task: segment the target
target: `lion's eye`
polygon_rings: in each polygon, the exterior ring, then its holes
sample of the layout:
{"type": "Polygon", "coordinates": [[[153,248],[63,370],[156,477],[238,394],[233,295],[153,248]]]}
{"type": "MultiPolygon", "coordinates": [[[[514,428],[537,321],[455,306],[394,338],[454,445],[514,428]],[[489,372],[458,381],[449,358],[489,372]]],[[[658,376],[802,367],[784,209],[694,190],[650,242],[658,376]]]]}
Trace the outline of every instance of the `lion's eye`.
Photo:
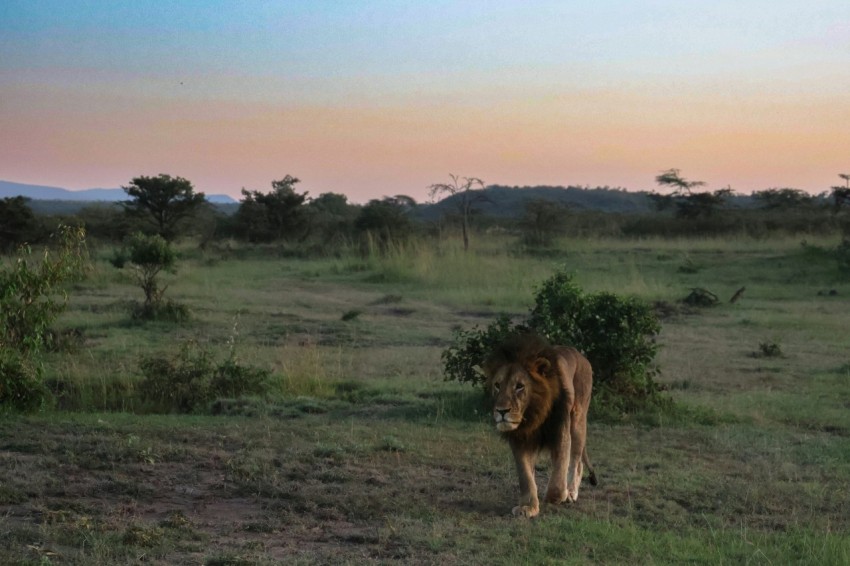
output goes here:
{"type": "Polygon", "coordinates": [[[500,386],[498,384],[494,384],[494,391],[498,393],[500,389],[500,386]]]}
{"type": "Polygon", "coordinates": [[[516,386],[516,392],[520,392],[524,390],[525,386],[521,383],[517,383],[516,386]]]}

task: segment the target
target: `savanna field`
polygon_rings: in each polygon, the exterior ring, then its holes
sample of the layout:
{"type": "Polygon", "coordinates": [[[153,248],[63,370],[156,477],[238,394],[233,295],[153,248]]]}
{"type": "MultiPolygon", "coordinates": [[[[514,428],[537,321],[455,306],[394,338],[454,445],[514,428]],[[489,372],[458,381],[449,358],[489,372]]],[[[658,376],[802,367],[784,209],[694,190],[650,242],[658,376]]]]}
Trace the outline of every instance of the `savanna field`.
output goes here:
{"type": "MultiPolygon", "coordinates": [[[[455,238],[421,241],[383,255],[354,253],[319,259],[292,257],[275,248],[218,242],[201,251],[196,245],[181,244],[174,274],[164,274],[165,296],[189,308],[188,321],[133,321],[128,306],[142,297],[137,283],[110,263],[112,247],[90,245],[92,266],[86,279],[69,289],[69,305],[55,326],[60,345],[44,355],[44,378],[56,395],[52,407],[30,414],[8,412],[0,417],[0,564],[549,564],[850,564],[850,280],[826,250],[837,238],[618,239],[565,239],[546,254],[517,254],[507,236],[476,233],[467,253],[455,238]],[[441,356],[456,329],[488,325],[499,313],[524,316],[541,281],[563,268],[588,292],[607,291],[653,303],[662,323],[657,379],[673,402],[648,411],[589,419],[588,450],[600,480],[596,488],[584,481],[578,503],[543,507],[533,521],[510,516],[519,489],[509,448],[496,435],[481,390],[444,379],[441,356]],[[268,371],[273,385],[264,394],[214,398],[186,414],[161,410],[140,395],[143,360],[175,360],[182,356],[216,365],[228,361],[268,371]],[[707,289],[720,300],[714,307],[690,306],[680,302],[695,288],[707,289]],[[742,286],[746,291],[732,304],[730,299],[742,286]]],[[[548,480],[549,458],[541,458],[536,475],[541,487],[548,480]]]]}

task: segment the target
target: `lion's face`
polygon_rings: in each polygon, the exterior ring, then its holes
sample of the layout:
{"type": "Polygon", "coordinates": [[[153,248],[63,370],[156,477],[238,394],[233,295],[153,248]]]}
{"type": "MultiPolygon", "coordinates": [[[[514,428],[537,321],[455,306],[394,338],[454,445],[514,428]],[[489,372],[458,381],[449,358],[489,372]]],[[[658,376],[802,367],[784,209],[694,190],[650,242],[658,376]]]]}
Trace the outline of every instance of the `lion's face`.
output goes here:
{"type": "Polygon", "coordinates": [[[494,400],[493,415],[497,429],[501,432],[508,432],[517,429],[522,422],[531,397],[534,381],[525,368],[517,364],[511,364],[499,368],[492,377],[491,390],[494,400]]]}

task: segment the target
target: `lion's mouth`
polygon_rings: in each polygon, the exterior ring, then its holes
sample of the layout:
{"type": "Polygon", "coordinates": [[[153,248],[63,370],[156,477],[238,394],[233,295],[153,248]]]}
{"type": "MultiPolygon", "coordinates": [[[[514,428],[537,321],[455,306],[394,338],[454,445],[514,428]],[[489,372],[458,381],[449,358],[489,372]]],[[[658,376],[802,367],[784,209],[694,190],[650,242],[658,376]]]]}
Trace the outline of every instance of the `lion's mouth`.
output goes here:
{"type": "Polygon", "coordinates": [[[501,421],[496,423],[496,427],[498,431],[502,432],[506,432],[514,430],[517,428],[519,423],[515,423],[507,421],[501,421]]]}
{"type": "Polygon", "coordinates": [[[511,431],[516,429],[519,425],[521,421],[514,421],[509,419],[507,415],[496,412],[494,415],[494,419],[496,423],[496,427],[498,431],[503,432],[511,431]]]}

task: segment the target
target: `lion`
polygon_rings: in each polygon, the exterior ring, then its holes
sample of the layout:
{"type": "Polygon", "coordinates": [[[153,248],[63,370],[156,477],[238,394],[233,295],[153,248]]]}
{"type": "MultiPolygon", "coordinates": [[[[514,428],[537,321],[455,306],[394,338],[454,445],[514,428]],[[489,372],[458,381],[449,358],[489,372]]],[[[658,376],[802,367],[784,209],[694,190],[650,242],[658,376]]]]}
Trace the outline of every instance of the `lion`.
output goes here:
{"type": "Polygon", "coordinates": [[[513,515],[531,518],[539,514],[539,503],[534,470],[538,453],[545,449],[550,452],[553,467],[544,501],[557,504],[577,501],[584,465],[588,469],[590,485],[598,484],[586,450],[586,425],[592,387],[592,369],[588,360],[573,347],[553,346],[540,336],[530,332],[517,335],[500,344],[487,358],[482,368],[494,400],[493,413],[496,428],[511,447],[519,478],[520,495],[519,504],[512,509],[513,515]]]}

